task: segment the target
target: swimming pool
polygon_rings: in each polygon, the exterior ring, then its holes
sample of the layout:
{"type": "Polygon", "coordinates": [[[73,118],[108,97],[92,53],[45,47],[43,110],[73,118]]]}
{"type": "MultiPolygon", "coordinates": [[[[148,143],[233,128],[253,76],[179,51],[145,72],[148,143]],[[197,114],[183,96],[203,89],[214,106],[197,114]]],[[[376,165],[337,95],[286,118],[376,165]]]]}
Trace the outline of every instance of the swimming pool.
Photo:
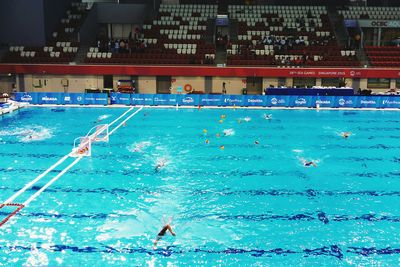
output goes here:
{"type": "MultiPolygon", "coordinates": [[[[400,261],[400,209],[397,201],[400,196],[400,125],[399,113],[390,111],[265,110],[239,109],[153,109],[145,108],[111,136],[108,143],[93,144],[92,157],[84,158],[29,205],[0,228],[0,266],[42,265],[61,266],[144,266],[277,266],[398,265],[400,261]],[[156,250],[152,250],[152,242],[162,227],[163,216],[167,219],[172,217],[176,238],[168,234],[159,242],[156,250]],[[303,167],[302,159],[316,161],[317,167],[303,167]],[[353,132],[348,139],[341,138],[340,132],[353,132]],[[161,161],[166,164],[157,172],[154,167],[161,161]],[[272,120],[263,119],[263,113],[272,114],[272,120]]],[[[100,120],[109,123],[127,109],[95,108],[29,108],[1,117],[0,186],[1,203],[71,150],[74,138],[83,135],[100,120]],[[33,133],[34,140],[26,137],[33,133]]],[[[21,202],[39,190],[45,181],[30,189],[14,201],[21,202]]],[[[46,182],[63,169],[66,164],[61,164],[50,175],[46,182]]],[[[0,209],[2,218],[8,215],[11,209],[7,207],[0,209]]]]}

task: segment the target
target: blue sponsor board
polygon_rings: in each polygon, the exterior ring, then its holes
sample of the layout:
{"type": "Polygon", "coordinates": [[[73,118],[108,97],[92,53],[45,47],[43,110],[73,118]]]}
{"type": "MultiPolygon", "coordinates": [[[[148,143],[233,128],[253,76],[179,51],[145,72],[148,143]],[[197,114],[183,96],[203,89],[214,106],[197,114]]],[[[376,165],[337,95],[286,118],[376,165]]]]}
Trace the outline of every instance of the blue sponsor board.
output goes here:
{"type": "Polygon", "coordinates": [[[64,93],[63,96],[63,103],[61,104],[78,104],[83,105],[84,103],[84,94],[82,93],[64,93]]]}
{"type": "Polygon", "coordinates": [[[363,108],[378,108],[379,106],[379,97],[361,96],[360,96],[356,98],[356,103],[354,107],[363,108]]]}
{"type": "Polygon", "coordinates": [[[112,93],[110,94],[111,104],[128,105],[132,104],[131,103],[131,96],[130,94],[120,93],[112,93]]]}
{"type": "Polygon", "coordinates": [[[38,104],[38,93],[32,92],[18,92],[16,93],[15,94],[15,100],[19,102],[25,102],[33,104],[38,104]]]}
{"type": "Polygon", "coordinates": [[[153,99],[154,99],[152,94],[132,94],[131,97],[131,104],[134,105],[153,105],[153,99]]]}
{"type": "Polygon", "coordinates": [[[280,95],[271,95],[266,97],[266,106],[271,107],[288,107],[289,105],[290,96],[280,95]]]}
{"type": "Polygon", "coordinates": [[[167,105],[171,105],[174,106],[178,103],[178,99],[179,95],[175,94],[169,94],[171,95],[166,95],[168,96],[167,99],[167,105]]]}
{"type": "Polygon", "coordinates": [[[222,95],[221,101],[221,105],[224,106],[244,106],[243,96],[241,95],[222,95]]]}
{"type": "Polygon", "coordinates": [[[311,96],[303,96],[299,95],[301,96],[292,96],[290,97],[289,106],[292,107],[311,107],[312,105],[312,100],[311,96]]]}
{"type": "Polygon", "coordinates": [[[157,106],[158,105],[169,105],[169,96],[171,95],[167,94],[155,94],[153,97],[153,105],[157,106]]]}
{"type": "Polygon", "coordinates": [[[52,93],[46,92],[44,93],[38,93],[38,104],[63,104],[64,100],[63,93],[52,93]]]}
{"type": "Polygon", "coordinates": [[[400,108],[400,97],[382,96],[381,96],[379,100],[379,107],[382,108],[400,108]]]}
{"type": "Polygon", "coordinates": [[[216,95],[206,94],[204,95],[200,95],[199,100],[199,105],[204,106],[220,106],[221,104],[222,95],[216,95]]]}
{"type": "Polygon", "coordinates": [[[334,107],[339,108],[351,108],[356,107],[357,97],[349,96],[336,96],[335,99],[334,107]]]}
{"type": "Polygon", "coordinates": [[[93,93],[87,93],[85,94],[84,95],[84,104],[87,105],[107,105],[108,103],[108,98],[107,94],[93,93]]]}
{"type": "Polygon", "coordinates": [[[317,107],[315,106],[319,105],[319,107],[324,107],[331,108],[335,107],[335,97],[331,96],[313,96],[311,102],[311,107],[317,107]]]}
{"type": "Polygon", "coordinates": [[[265,106],[266,104],[267,97],[265,96],[249,95],[245,95],[243,98],[243,106],[265,106]]]}
{"type": "Polygon", "coordinates": [[[178,104],[184,106],[198,106],[199,104],[199,100],[200,96],[195,94],[188,94],[184,95],[180,95],[178,99],[178,104]]]}

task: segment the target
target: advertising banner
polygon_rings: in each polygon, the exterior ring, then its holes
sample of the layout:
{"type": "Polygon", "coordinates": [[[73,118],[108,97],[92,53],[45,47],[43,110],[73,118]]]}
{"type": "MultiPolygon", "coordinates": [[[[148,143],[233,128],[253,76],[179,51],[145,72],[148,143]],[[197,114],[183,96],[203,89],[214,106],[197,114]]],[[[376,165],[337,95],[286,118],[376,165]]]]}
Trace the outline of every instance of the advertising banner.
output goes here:
{"type": "Polygon", "coordinates": [[[25,102],[33,104],[38,104],[38,93],[34,92],[28,93],[30,92],[18,92],[16,93],[15,94],[15,100],[19,102],[25,102]]]}
{"type": "Polygon", "coordinates": [[[200,95],[199,102],[200,105],[203,106],[220,106],[221,104],[222,95],[218,95],[206,94],[204,95],[200,95]]]}
{"type": "Polygon", "coordinates": [[[131,103],[131,96],[130,94],[120,93],[112,93],[110,94],[111,104],[128,105],[132,104],[131,103]]]}
{"type": "Polygon", "coordinates": [[[379,100],[379,108],[400,108],[400,97],[382,96],[381,96],[379,100]]]}
{"type": "Polygon", "coordinates": [[[52,93],[47,92],[43,93],[37,93],[38,95],[38,104],[63,104],[64,100],[63,93],[52,93]]]}
{"type": "Polygon", "coordinates": [[[131,104],[134,105],[153,105],[153,95],[151,94],[132,94],[131,97],[131,104]]]}
{"type": "Polygon", "coordinates": [[[333,96],[313,96],[311,102],[311,107],[316,107],[318,104],[320,108],[321,107],[334,108],[335,106],[335,97],[333,96]]]}
{"type": "Polygon", "coordinates": [[[288,107],[289,105],[289,100],[290,96],[278,95],[271,95],[266,97],[266,106],[271,107],[288,107]]]}
{"type": "Polygon", "coordinates": [[[336,96],[335,99],[334,107],[341,108],[350,108],[355,107],[357,100],[358,97],[350,96],[336,96]]]}
{"type": "Polygon", "coordinates": [[[158,105],[169,105],[169,101],[170,97],[169,96],[171,95],[167,94],[155,94],[153,98],[153,105],[157,106],[158,105]]]}
{"type": "Polygon", "coordinates": [[[266,102],[267,98],[266,96],[252,95],[247,95],[243,96],[243,106],[266,106],[266,102]]]}
{"type": "Polygon", "coordinates": [[[311,101],[312,97],[310,96],[292,96],[290,97],[289,106],[292,107],[311,107],[311,101]]]}
{"type": "Polygon", "coordinates": [[[84,94],[82,93],[63,93],[62,96],[62,103],[60,104],[79,104],[83,105],[84,103],[84,94]]]}
{"type": "Polygon", "coordinates": [[[186,95],[179,95],[178,101],[178,105],[187,106],[198,106],[199,104],[199,100],[200,96],[198,95],[192,94],[188,94],[186,95]]]}
{"type": "Polygon", "coordinates": [[[360,96],[356,98],[357,100],[355,106],[355,107],[362,108],[378,108],[379,106],[379,97],[365,96],[360,96]]]}
{"type": "Polygon", "coordinates": [[[221,100],[221,106],[236,106],[240,107],[243,106],[244,102],[242,101],[244,100],[243,95],[222,95],[221,100]]]}

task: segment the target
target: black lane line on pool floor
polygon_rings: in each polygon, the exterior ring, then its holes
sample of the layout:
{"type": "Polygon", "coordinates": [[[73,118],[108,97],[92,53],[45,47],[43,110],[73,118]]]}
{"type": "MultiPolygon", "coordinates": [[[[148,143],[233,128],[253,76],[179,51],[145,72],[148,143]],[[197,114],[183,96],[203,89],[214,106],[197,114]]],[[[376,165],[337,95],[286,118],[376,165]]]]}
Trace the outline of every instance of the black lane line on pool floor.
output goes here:
{"type": "MultiPolygon", "coordinates": [[[[400,195],[400,191],[381,191],[371,190],[349,191],[330,191],[322,190],[306,189],[303,191],[297,191],[285,189],[271,189],[265,190],[261,189],[239,190],[233,190],[229,188],[217,189],[189,189],[183,188],[183,190],[190,195],[195,196],[205,196],[209,195],[222,196],[241,196],[239,195],[256,196],[303,196],[312,199],[325,196],[332,197],[353,196],[386,197],[392,197],[390,196],[399,197],[400,195]]],[[[103,194],[109,194],[117,196],[132,194],[137,193],[150,195],[177,192],[173,190],[164,189],[149,187],[127,188],[83,188],[61,187],[46,188],[46,192],[59,193],[61,192],[66,193],[88,194],[88,193],[105,195],[103,194]]],[[[10,187],[0,186],[0,190],[17,192],[19,189],[12,188],[10,187]]],[[[36,191],[41,188],[38,186],[33,186],[26,191],[36,191]]]]}
{"type": "MultiPolygon", "coordinates": [[[[41,243],[37,243],[36,248],[48,252],[59,252],[66,253],[70,252],[75,253],[95,253],[118,254],[139,254],[158,255],[166,257],[169,257],[173,255],[178,255],[195,253],[206,254],[219,254],[228,255],[243,254],[255,257],[265,257],[280,256],[297,255],[305,257],[316,256],[323,256],[334,257],[341,260],[346,256],[351,256],[346,254],[353,254],[368,257],[380,255],[391,255],[400,254],[400,248],[392,248],[389,246],[384,248],[368,247],[356,247],[354,246],[342,247],[338,245],[331,245],[318,248],[307,248],[298,250],[292,249],[275,248],[273,249],[252,249],[228,248],[219,250],[213,249],[208,249],[204,247],[198,248],[185,249],[175,246],[169,246],[165,248],[159,248],[155,250],[149,249],[143,247],[133,248],[116,248],[107,245],[103,245],[99,247],[93,246],[87,246],[83,247],[63,245],[59,244],[53,245],[46,245],[46,247],[42,247],[41,243]]],[[[0,250],[5,250],[17,252],[22,251],[31,251],[32,247],[19,245],[17,246],[0,246],[0,250]]]]}
{"type": "MultiPolygon", "coordinates": [[[[223,177],[228,178],[258,176],[280,177],[285,176],[306,179],[308,178],[307,173],[302,168],[294,171],[278,171],[267,169],[269,170],[261,170],[243,171],[228,169],[222,169],[217,171],[211,172],[187,169],[188,170],[181,170],[179,174],[188,177],[192,176],[209,177],[216,177],[220,178],[223,177]]],[[[77,170],[72,170],[68,172],[69,174],[80,175],[92,175],[96,177],[100,175],[117,175],[128,176],[141,175],[154,174],[154,166],[149,166],[145,171],[141,170],[85,170],[81,169],[77,170]]],[[[395,171],[383,172],[349,172],[346,171],[342,172],[336,172],[334,176],[369,178],[396,178],[400,177],[400,172],[395,171]]],[[[0,168],[0,173],[17,173],[25,176],[28,173],[41,173],[45,170],[39,169],[17,168],[18,169],[10,168],[0,168]]],[[[166,175],[176,175],[176,172],[172,172],[165,169],[162,173],[166,175]]],[[[49,173],[58,173],[62,170],[53,170],[49,173]]]]}
{"type": "MultiPolygon", "coordinates": [[[[373,222],[389,222],[396,223],[400,222],[400,216],[382,216],[374,214],[350,215],[328,215],[322,211],[317,211],[313,213],[304,213],[289,215],[281,215],[269,213],[265,214],[250,214],[228,215],[220,213],[190,216],[179,216],[179,219],[183,221],[190,221],[210,218],[214,220],[249,221],[255,222],[264,221],[319,221],[325,224],[332,222],[364,221],[373,222]]],[[[32,213],[21,212],[20,217],[65,219],[101,219],[131,217],[131,215],[127,215],[116,213],[93,213],[71,214],[64,214],[58,213],[56,214],[40,212],[32,213]]],[[[6,217],[9,213],[0,211],[0,217],[6,217]]]]}

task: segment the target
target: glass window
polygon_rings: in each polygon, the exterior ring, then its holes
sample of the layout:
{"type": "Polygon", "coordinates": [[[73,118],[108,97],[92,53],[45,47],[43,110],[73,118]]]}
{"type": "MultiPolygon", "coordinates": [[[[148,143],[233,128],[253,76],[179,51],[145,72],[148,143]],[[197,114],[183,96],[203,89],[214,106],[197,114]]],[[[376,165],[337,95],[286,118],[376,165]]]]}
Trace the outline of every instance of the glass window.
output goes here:
{"type": "Polygon", "coordinates": [[[294,79],[293,77],[293,87],[301,88],[305,88],[315,86],[316,84],[316,78],[299,78],[295,77],[294,79]]]}
{"type": "Polygon", "coordinates": [[[398,88],[399,90],[400,86],[400,79],[396,79],[396,88],[398,88]]]}
{"type": "Polygon", "coordinates": [[[390,88],[390,79],[386,78],[369,78],[367,82],[367,87],[370,88],[381,88],[385,89],[386,88],[390,88]]]}
{"type": "Polygon", "coordinates": [[[339,78],[322,78],[321,81],[321,86],[328,87],[339,87],[341,83],[342,80],[339,78]]]}

